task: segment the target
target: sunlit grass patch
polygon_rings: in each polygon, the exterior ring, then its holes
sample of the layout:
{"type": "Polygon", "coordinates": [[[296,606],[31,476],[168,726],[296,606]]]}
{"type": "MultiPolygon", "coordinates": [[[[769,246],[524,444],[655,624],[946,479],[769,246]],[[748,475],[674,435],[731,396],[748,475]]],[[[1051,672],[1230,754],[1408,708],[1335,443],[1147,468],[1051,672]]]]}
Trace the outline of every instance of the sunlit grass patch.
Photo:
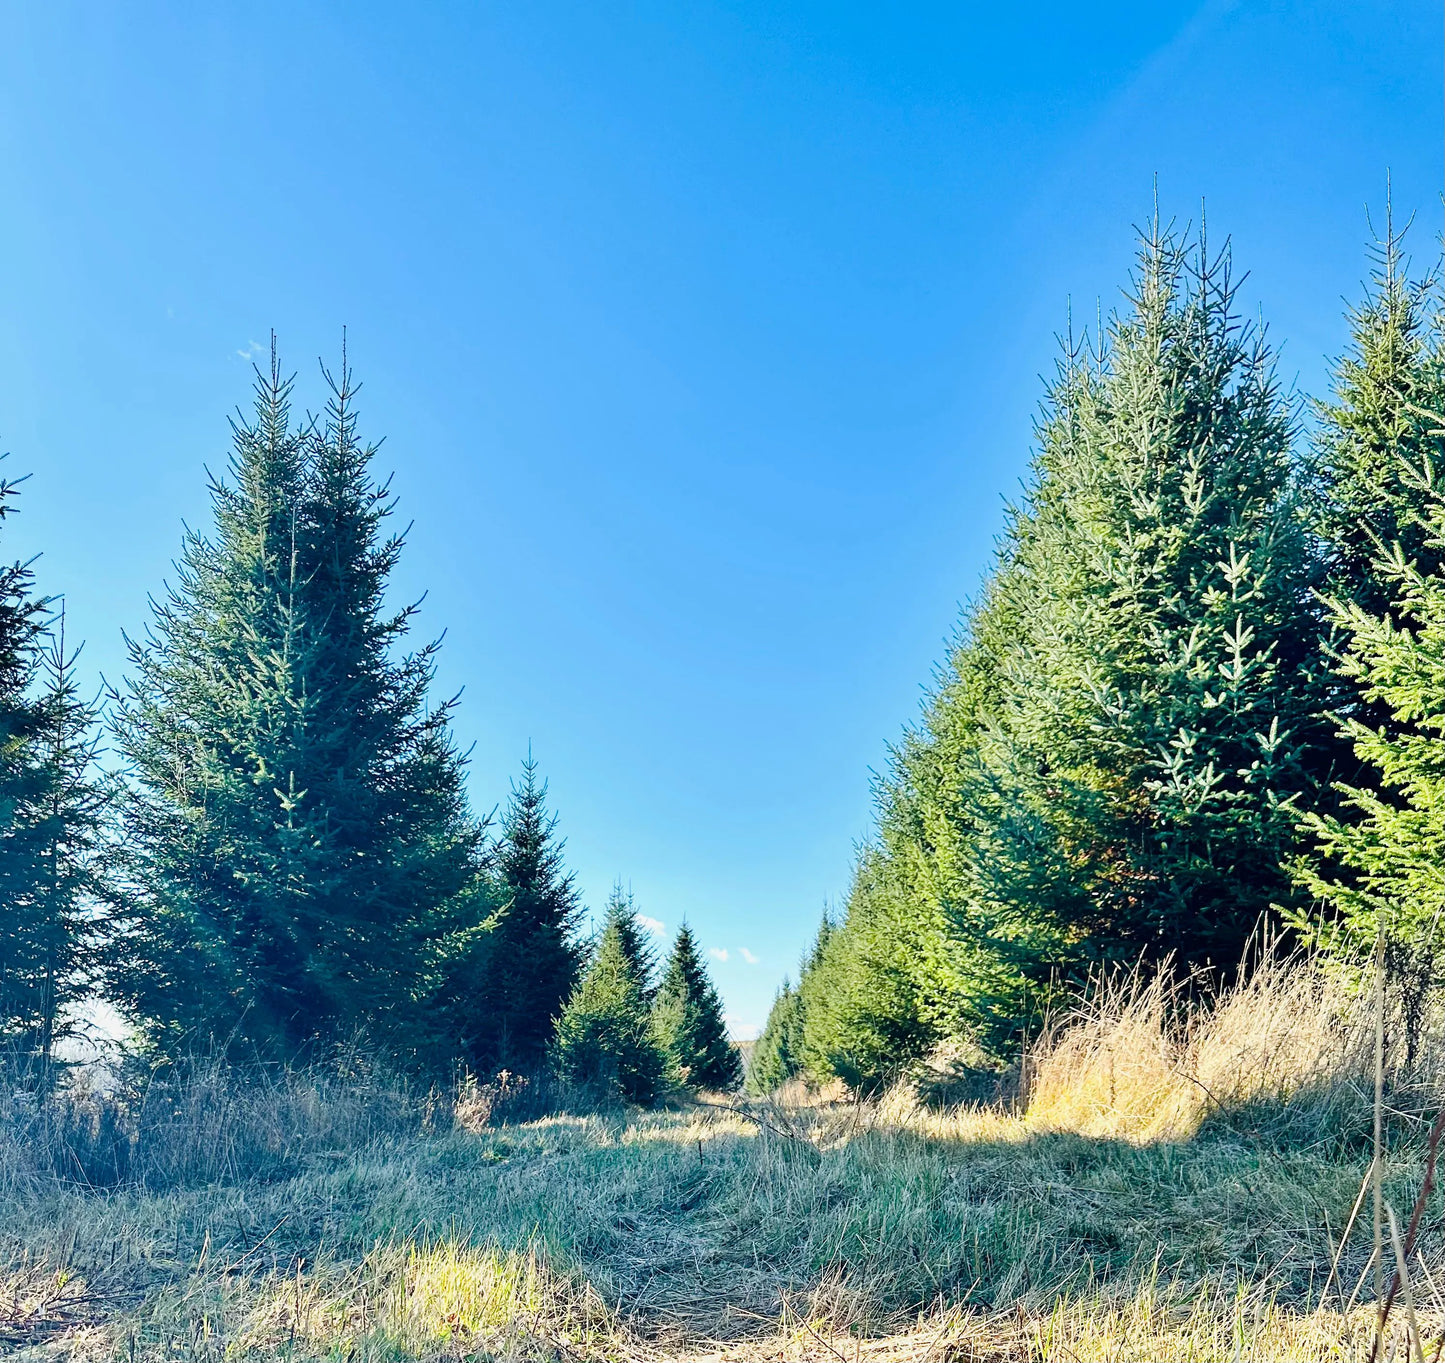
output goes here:
{"type": "MultiPolygon", "coordinates": [[[[1358,1014],[1337,982],[1276,972],[1196,1017],[1172,1009],[1150,982],[1103,994],[1033,1056],[1023,1089],[992,1105],[933,1107],[908,1083],[866,1103],[815,1094],[747,1104],[729,1099],[673,1111],[555,1116],[515,1123],[412,1121],[382,1084],[365,1100],[325,1079],[309,1097],[300,1072],[232,1100],[214,1068],[186,1078],[200,1089],[136,1132],[129,1177],[107,1190],[57,1176],[47,1150],[55,1129],[11,1129],[20,1176],[0,1188],[0,1346],[55,1363],[267,1360],[411,1363],[421,1360],[734,1358],[1032,1360],[1316,1360],[1356,1357],[1371,1315],[1370,1230],[1360,1219],[1342,1251],[1338,1241],[1369,1164],[1369,1104],[1361,1105],[1358,1014]],[[159,1145],[204,1140],[218,1109],[257,1126],[255,1136],[233,1130],[226,1161],[159,1145]],[[284,1097],[284,1119],[265,1108],[269,1093],[284,1097]]],[[[1392,1106],[1384,1196],[1405,1218],[1421,1183],[1420,1109],[1439,1088],[1424,1069],[1390,1091],[1416,1107],[1392,1106]]],[[[1422,1221],[1415,1300],[1428,1339],[1445,1310],[1433,1287],[1445,1281],[1445,1225],[1437,1194],[1422,1221]]]]}

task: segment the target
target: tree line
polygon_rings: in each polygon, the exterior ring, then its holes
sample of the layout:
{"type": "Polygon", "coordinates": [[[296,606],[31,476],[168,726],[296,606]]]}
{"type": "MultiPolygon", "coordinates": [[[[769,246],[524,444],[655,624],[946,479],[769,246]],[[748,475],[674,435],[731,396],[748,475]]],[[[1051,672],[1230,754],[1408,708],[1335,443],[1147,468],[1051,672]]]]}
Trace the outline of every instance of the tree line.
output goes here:
{"type": "Polygon", "coordinates": [[[1354,970],[1383,945],[1390,971],[1414,1006],[1439,982],[1445,882],[1445,309],[1437,275],[1415,276],[1392,227],[1374,249],[1374,266],[1326,399],[1309,403],[1281,386],[1264,326],[1239,316],[1229,248],[1211,254],[1205,237],[1156,224],[1142,235],[1127,300],[1096,335],[1067,336],[1043,396],[1031,463],[981,589],[967,607],[919,719],[893,748],[876,788],[876,830],[860,851],[844,913],[824,922],[795,982],[783,983],[750,1064],[749,1087],[764,1092],[795,1075],[871,1088],[944,1041],[964,1042],[985,1060],[1004,1061],[1052,1002],[1114,964],[1170,961],[1182,974],[1233,969],[1261,928],[1354,970]]]}
{"type": "MultiPolygon", "coordinates": [[[[142,1045],[164,1053],[195,1044],[279,1060],[364,1034],[421,1071],[552,1072],[599,1093],[647,1104],[681,1088],[734,1088],[742,1071],[695,940],[684,924],[660,973],[628,894],[615,890],[597,941],[587,939],[581,904],[535,762],[528,756],[497,826],[468,807],[465,758],[451,735],[455,700],[433,700],[437,644],[411,645],[416,607],[389,608],[386,588],[404,543],[388,526],[395,503],[358,428],[357,386],[344,358],[319,418],[298,420],[273,344],[269,369],[258,370],[252,413],[233,419],[230,464],[210,482],[213,526],[190,533],[143,636],[129,638],[126,682],[92,703],[79,693],[59,604],[39,594],[31,564],[0,571],[0,1044],[48,1078],[78,1003],[99,995],[118,1006],[142,1045]],[[98,761],[103,739],[115,760],[98,761]]],[[[0,530],[17,505],[18,481],[0,481],[0,530]]]]}

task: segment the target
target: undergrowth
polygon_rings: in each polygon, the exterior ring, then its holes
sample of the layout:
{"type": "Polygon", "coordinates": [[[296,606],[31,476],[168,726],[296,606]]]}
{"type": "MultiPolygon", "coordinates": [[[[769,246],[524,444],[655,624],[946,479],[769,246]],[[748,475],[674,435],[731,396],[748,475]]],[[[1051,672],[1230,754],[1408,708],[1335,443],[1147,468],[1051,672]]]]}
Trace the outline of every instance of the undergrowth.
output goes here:
{"type": "MultiPolygon", "coordinates": [[[[333,1359],[775,1357],[1039,1359],[1322,1359],[1352,1356],[1367,1344],[1374,1319],[1366,1214],[1340,1242],[1369,1167],[1374,1023],[1348,984],[1298,962],[1268,964],[1210,1009],[1190,1009],[1159,979],[1118,979],[1033,1049],[1015,1102],[938,1109],[904,1083],[874,1103],[825,1094],[744,1106],[719,1098],[671,1112],[511,1119],[497,1092],[422,1093],[353,1057],[325,1067],[247,1072],[196,1061],[107,1093],[81,1089],[44,1104],[10,1096],[0,1154],[0,1349],[53,1359],[333,1359]]],[[[1408,1212],[1422,1176],[1422,1129],[1439,1088],[1427,1061],[1408,1069],[1392,1051],[1387,1200],[1408,1212]]],[[[1445,1322],[1442,1223],[1437,1199],[1415,1251],[1414,1303],[1427,1339],[1445,1322]]]]}

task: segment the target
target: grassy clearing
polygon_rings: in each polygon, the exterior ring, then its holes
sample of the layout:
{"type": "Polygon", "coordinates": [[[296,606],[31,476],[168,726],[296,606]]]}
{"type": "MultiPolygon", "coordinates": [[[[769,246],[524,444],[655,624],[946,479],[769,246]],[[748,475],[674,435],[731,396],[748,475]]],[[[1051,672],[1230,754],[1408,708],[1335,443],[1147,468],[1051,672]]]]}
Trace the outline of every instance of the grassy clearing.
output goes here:
{"type": "MultiPolygon", "coordinates": [[[[1298,966],[1261,975],[1212,1014],[1174,1031],[1163,987],[1143,981],[1113,991],[1034,1055],[1026,1108],[926,1109],[904,1087],[868,1105],[813,1099],[738,1112],[717,1107],[476,1127],[467,1113],[354,1074],[239,1079],[205,1067],[156,1096],[153,1125],[131,1134],[123,1177],[104,1190],[67,1175],[57,1132],[12,1109],[0,1153],[0,1348],[38,1359],[367,1359],[526,1358],[1331,1359],[1359,1355],[1372,1326],[1368,1228],[1358,1225],[1331,1275],[1339,1238],[1369,1166],[1369,1105],[1358,1009],[1346,992],[1298,966]]],[[[1430,1076],[1397,1067],[1387,1197],[1407,1215],[1422,1173],[1416,1109],[1430,1076]]],[[[1426,1338],[1445,1321],[1439,1206],[1429,1207],[1412,1285],[1426,1338]]],[[[106,1147],[95,1119],[85,1151],[106,1147]]]]}

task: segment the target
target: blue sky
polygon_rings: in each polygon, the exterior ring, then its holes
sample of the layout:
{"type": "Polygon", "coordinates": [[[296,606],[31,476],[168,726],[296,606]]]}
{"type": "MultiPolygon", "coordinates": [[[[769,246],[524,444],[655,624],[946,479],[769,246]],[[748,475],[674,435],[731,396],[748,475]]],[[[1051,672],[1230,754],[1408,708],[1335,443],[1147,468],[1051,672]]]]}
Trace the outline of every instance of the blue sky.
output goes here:
{"type": "Polygon", "coordinates": [[[275,328],[304,400],[320,404],[316,356],[336,357],[343,325],[411,537],[397,597],[425,595],[424,629],[445,633],[441,690],[466,689],[457,720],[480,809],[498,803],[530,742],[548,778],[581,887],[594,907],[620,875],[646,914],[672,929],[685,915],[708,947],[736,1030],[757,1026],[828,902],[845,893],[855,843],[869,831],[869,775],[918,702],[1026,462],[1040,382],[1066,320],[1115,303],[1157,173],[1162,210],[1232,237],[1249,307],[1263,310],[1288,380],[1318,392],[1366,266],[1366,204],[1382,217],[1387,170],[1420,258],[1436,249],[1442,174],[1441,13],[1415,0],[990,5],[714,4],[91,4],[0,0],[0,446],[30,479],[4,554],[33,555],[45,590],[63,594],[93,675],[122,673],[121,629],[140,630],[187,522],[205,522],[204,467],[225,461],[228,412],[247,398],[250,359],[275,328]]]}

